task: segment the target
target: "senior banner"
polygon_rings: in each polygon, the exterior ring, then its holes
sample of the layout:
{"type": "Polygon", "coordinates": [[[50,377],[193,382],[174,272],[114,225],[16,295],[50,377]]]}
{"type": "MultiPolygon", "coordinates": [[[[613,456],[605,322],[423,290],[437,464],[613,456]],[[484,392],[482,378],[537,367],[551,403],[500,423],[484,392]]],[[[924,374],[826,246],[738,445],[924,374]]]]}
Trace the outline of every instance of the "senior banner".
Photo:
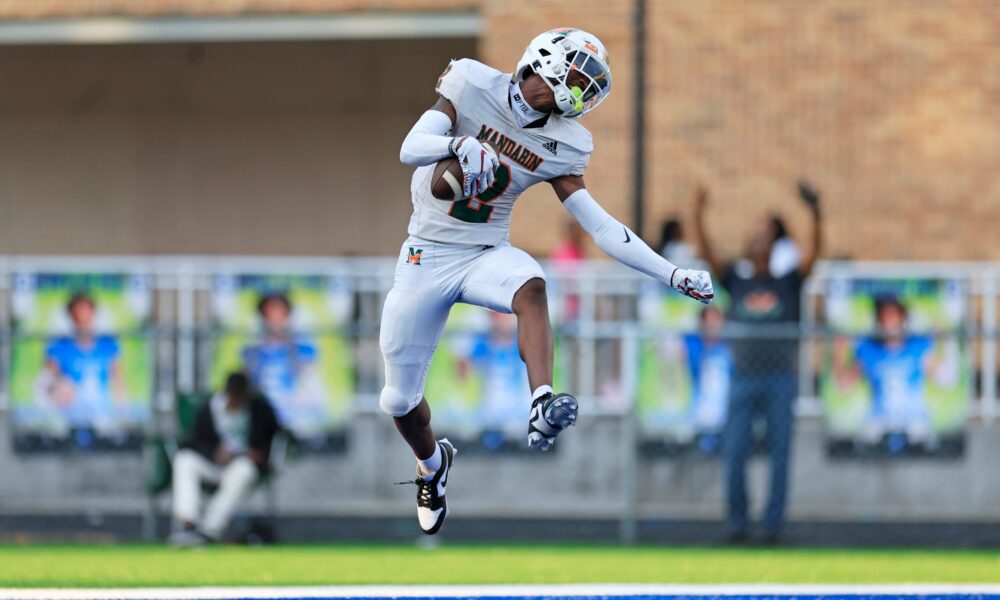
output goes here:
{"type": "Polygon", "coordinates": [[[960,453],[970,402],[970,347],[963,333],[969,316],[968,288],[963,281],[927,279],[831,279],[827,284],[825,299],[826,322],[835,334],[826,341],[820,387],[830,438],[829,450],[836,455],[946,455],[960,453]]]}
{"type": "Polygon", "coordinates": [[[342,447],[346,422],[353,408],[355,389],[354,354],[350,326],[353,315],[354,299],[353,291],[345,280],[330,276],[239,274],[216,276],[213,281],[211,307],[217,333],[213,338],[209,373],[213,389],[218,389],[232,371],[243,370],[272,404],[281,424],[309,447],[342,447]]]}
{"type": "Polygon", "coordinates": [[[639,363],[636,405],[642,450],[650,454],[678,454],[693,451],[709,455],[718,454],[721,448],[721,437],[727,416],[733,361],[730,345],[723,335],[725,298],[719,298],[711,305],[705,306],[684,297],[664,285],[651,282],[643,284],[639,297],[639,319],[648,335],[641,338],[639,345],[639,363]]]}
{"type": "Polygon", "coordinates": [[[141,274],[105,273],[17,273],[12,278],[11,324],[13,333],[9,385],[15,448],[22,451],[72,448],[89,449],[139,448],[142,432],[150,416],[153,379],[152,345],[147,331],[152,301],[149,278],[141,274]]]}
{"type": "MultiPolygon", "coordinates": [[[[457,304],[452,307],[446,327],[432,361],[425,385],[425,395],[431,402],[435,431],[462,440],[465,451],[476,450],[487,452],[522,450],[526,448],[528,419],[531,395],[526,369],[518,351],[517,322],[515,315],[497,313],[476,306],[457,304]]],[[[556,391],[564,388],[561,375],[561,345],[557,339],[554,381],[556,391]]]]}

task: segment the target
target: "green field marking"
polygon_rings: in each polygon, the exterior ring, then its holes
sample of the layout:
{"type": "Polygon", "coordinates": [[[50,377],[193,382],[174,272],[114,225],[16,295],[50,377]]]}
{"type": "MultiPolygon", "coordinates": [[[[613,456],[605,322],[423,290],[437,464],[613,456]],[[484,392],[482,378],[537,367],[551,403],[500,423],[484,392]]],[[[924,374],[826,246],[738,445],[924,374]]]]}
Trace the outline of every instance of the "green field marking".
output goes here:
{"type": "Polygon", "coordinates": [[[157,546],[36,546],[0,545],[0,587],[99,587],[394,584],[456,584],[673,583],[677,584],[782,583],[872,584],[877,583],[1000,583],[1000,551],[885,549],[743,549],[589,546],[449,545],[431,550],[403,545],[284,546],[258,548],[232,547],[180,550],[157,546]]]}

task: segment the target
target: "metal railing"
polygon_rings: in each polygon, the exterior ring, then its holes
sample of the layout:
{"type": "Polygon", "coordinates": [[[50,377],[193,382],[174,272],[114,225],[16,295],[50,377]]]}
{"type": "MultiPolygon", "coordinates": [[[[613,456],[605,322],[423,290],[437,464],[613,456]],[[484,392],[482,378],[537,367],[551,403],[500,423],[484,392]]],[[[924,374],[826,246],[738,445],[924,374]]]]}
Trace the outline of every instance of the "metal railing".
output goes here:
{"type": "MultiPolygon", "coordinates": [[[[354,304],[351,316],[337,326],[338,333],[352,339],[359,364],[379,365],[377,334],[382,299],[391,285],[394,260],[385,258],[253,257],[15,257],[0,257],[0,408],[9,407],[9,372],[12,344],[21,334],[12,325],[12,278],[23,273],[137,273],[148,278],[153,307],[144,330],[153,345],[155,369],[153,397],[156,409],[170,410],[174,393],[208,386],[205,346],[219,330],[218,319],[212,313],[213,282],[221,275],[249,274],[335,278],[347,287],[354,304]]],[[[607,261],[588,261],[572,269],[547,266],[554,327],[559,338],[574,343],[571,370],[589,374],[613,372],[618,379],[616,393],[625,397],[627,402],[611,401],[596,377],[580,377],[567,384],[584,400],[595,400],[595,405],[628,407],[635,395],[640,341],[693,331],[697,304],[687,314],[659,321],[642,316],[644,301],[672,293],[643,276],[607,261]]],[[[963,335],[976,337],[969,360],[979,374],[970,416],[991,424],[997,416],[997,301],[1000,294],[1000,263],[967,263],[821,262],[804,289],[800,335],[806,339],[826,332],[822,304],[831,282],[861,279],[937,279],[961,282],[968,307],[962,318],[963,335]]],[[[813,344],[801,344],[798,412],[812,416],[820,413],[816,385],[817,347],[813,344]]],[[[360,410],[371,410],[380,384],[380,368],[370,368],[357,381],[355,406],[360,410]]]]}

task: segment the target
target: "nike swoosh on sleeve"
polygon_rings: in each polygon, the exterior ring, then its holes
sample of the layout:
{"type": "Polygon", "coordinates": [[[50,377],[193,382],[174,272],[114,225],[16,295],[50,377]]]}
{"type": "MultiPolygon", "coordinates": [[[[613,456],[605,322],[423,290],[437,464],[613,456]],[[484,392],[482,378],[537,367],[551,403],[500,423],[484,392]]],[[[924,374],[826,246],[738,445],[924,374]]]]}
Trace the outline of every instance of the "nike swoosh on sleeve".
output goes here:
{"type": "Polygon", "coordinates": [[[625,232],[625,238],[624,243],[630,243],[630,238],[629,233],[627,228],[623,228],[625,232]]]}

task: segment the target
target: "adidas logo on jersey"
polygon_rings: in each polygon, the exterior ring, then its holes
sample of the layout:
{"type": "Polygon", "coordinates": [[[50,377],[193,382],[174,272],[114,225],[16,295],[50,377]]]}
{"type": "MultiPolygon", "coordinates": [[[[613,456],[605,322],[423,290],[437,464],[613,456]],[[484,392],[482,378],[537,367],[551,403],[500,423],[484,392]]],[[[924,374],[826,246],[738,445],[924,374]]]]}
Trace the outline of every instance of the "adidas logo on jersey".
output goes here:
{"type": "Polygon", "coordinates": [[[543,143],[543,147],[554,155],[557,155],[557,148],[558,142],[554,140],[547,142],[543,143]]]}

